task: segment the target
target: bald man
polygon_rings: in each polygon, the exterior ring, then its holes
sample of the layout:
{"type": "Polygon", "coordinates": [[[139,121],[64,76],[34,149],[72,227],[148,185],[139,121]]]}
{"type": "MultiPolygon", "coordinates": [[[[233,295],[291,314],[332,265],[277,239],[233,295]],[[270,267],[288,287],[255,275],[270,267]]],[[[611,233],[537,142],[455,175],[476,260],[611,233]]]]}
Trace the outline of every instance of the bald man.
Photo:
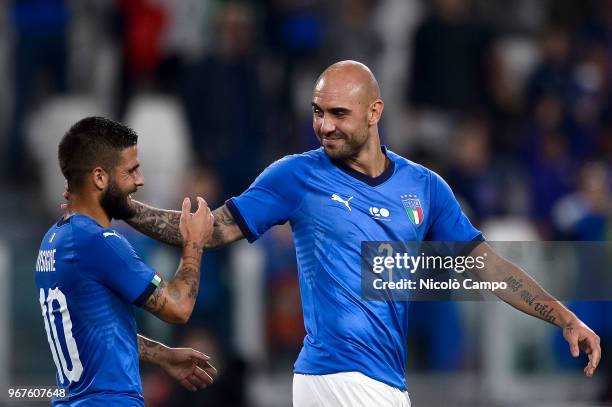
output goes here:
{"type": "MultiPolygon", "coordinates": [[[[304,319],[307,336],[294,368],[293,406],[410,406],[405,377],[407,321],[408,303],[400,301],[364,301],[361,296],[361,241],[420,241],[429,240],[470,242],[472,257],[489,252],[487,268],[479,273],[480,279],[500,281],[510,277],[523,282],[522,290],[538,297],[547,308],[546,314],[514,292],[499,294],[502,299],[522,311],[560,326],[575,357],[581,347],[590,356],[585,372],[588,377],[593,374],[600,358],[599,337],[520,269],[495,255],[478,230],[473,227],[461,210],[448,185],[435,173],[392,152],[380,144],[378,125],[384,106],[376,79],[365,65],[353,61],[343,61],[330,66],[316,81],[312,97],[313,129],[322,146],[316,150],[285,157],[270,165],[241,196],[232,198],[214,212],[215,222],[210,248],[217,247],[245,238],[252,243],[274,225],[290,222],[296,249],[304,319]]],[[[181,245],[179,229],[180,212],[156,209],[133,201],[137,213],[129,222],[143,233],[170,244],[181,245]]]]}

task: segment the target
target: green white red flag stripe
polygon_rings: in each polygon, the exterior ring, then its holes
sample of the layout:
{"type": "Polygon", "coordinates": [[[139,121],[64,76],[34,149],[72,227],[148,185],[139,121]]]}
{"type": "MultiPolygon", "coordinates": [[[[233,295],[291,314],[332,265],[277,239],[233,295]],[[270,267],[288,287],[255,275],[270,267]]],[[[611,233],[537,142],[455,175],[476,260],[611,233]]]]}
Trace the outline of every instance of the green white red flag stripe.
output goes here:
{"type": "Polygon", "coordinates": [[[419,206],[415,208],[411,208],[407,211],[413,222],[417,225],[421,223],[423,219],[423,215],[422,210],[419,206]]]}

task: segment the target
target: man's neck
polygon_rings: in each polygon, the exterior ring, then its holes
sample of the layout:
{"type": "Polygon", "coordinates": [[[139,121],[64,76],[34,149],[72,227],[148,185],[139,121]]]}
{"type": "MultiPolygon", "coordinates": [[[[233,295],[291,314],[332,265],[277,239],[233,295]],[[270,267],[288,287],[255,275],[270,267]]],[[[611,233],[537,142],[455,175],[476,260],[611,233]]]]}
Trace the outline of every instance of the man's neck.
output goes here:
{"type": "Polygon", "coordinates": [[[79,195],[71,194],[70,203],[70,211],[72,215],[76,213],[88,216],[93,219],[103,227],[107,228],[110,227],[111,219],[102,208],[96,198],[89,198],[79,195]]]}
{"type": "Polygon", "coordinates": [[[370,177],[374,178],[380,176],[385,171],[389,164],[389,161],[385,154],[382,152],[379,138],[377,137],[370,143],[366,144],[357,156],[346,159],[342,161],[351,168],[370,177]]]}

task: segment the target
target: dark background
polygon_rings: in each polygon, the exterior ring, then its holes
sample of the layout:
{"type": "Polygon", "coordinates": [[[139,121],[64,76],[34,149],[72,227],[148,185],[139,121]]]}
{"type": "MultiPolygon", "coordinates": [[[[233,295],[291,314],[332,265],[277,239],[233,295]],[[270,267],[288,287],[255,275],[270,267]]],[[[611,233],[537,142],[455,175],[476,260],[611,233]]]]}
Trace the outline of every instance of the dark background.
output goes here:
{"type": "MultiPolygon", "coordinates": [[[[147,183],[138,198],[162,207],[178,208],[183,196],[203,195],[214,208],[243,190],[265,166],[284,155],[318,147],[311,128],[310,95],[316,77],[328,65],[342,59],[356,59],[369,65],[380,82],[385,108],[381,128],[383,143],[394,151],[436,170],[449,182],[469,217],[492,240],[609,240],[611,232],[612,92],[612,1],[532,0],[286,0],[232,1],[178,0],[18,0],[0,2],[0,242],[0,386],[53,384],[54,368],[45,337],[33,281],[33,269],[40,237],[60,214],[63,186],[56,155],[57,143],[69,125],[86,115],[103,114],[131,125],[140,134],[139,151],[147,183]]],[[[304,335],[290,231],[286,226],[275,228],[255,245],[239,244],[206,255],[199,299],[191,322],[175,329],[139,312],[140,331],[173,345],[192,346],[210,353],[220,368],[218,383],[195,396],[182,392],[157,369],[142,366],[145,395],[148,406],[192,405],[255,406],[290,405],[291,369],[304,335]]],[[[595,405],[611,400],[607,356],[611,324],[608,303],[569,303],[601,335],[605,358],[594,380],[580,376],[584,360],[573,362],[557,329],[497,303],[416,303],[412,309],[408,377],[415,406],[595,405]]],[[[169,278],[177,263],[177,252],[118,225],[145,260],[169,278]]],[[[530,270],[536,277],[551,270],[530,270]]]]}

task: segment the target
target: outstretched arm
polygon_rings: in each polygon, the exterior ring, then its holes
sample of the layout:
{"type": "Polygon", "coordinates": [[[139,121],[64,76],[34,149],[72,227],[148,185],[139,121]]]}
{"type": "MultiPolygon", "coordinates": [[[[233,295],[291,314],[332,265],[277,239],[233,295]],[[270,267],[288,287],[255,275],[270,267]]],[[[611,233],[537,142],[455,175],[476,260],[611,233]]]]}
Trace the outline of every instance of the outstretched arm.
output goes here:
{"type": "Polygon", "coordinates": [[[172,279],[166,282],[162,279],[142,307],[164,321],[171,323],[186,323],[192,313],[198,292],[200,281],[200,272],[203,247],[210,238],[212,233],[213,217],[206,203],[202,198],[198,197],[198,209],[194,214],[190,214],[191,202],[187,197],[183,202],[182,212],[179,221],[179,232],[183,245],[182,256],[176,273],[172,279]]]}
{"type": "Polygon", "coordinates": [[[531,277],[524,271],[517,266],[498,255],[494,251],[487,243],[483,242],[474,249],[470,255],[474,257],[486,255],[485,268],[473,272],[477,277],[484,281],[494,281],[498,282],[505,281],[508,285],[508,289],[495,291],[496,295],[505,302],[526,313],[558,326],[563,330],[563,335],[569,345],[572,356],[577,357],[581,348],[588,356],[589,362],[584,369],[585,374],[589,377],[593,375],[599,363],[601,355],[600,338],[574,314],[546,291],[531,277]]]}
{"type": "MultiPolygon", "coordinates": [[[[127,221],[130,225],[142,233],[152,238],[168,244],[180,247],[184,244],[179,229],[180,211],[167,210],[155,208],[135,200],[131,200],[136,211],[136,215],[127,221]]],[[[243,238],[243,235],[226,205],[224,205],[213,211],[214,219],[213,231],[211,239],[204,247],[204,249],[211,249],[218,248],[243,238]]]]}
{"type": "Polygon", "coordinates": [[[170,376],[179,382],[182,386],[191,391],[205,388],[214,382],[212,376],[218,372],[209,362],[210,357],[196,350],[189,348],[170,348],[160,343],[138,334],[138,345],[139,359],[159,366],[170,376]]]}

